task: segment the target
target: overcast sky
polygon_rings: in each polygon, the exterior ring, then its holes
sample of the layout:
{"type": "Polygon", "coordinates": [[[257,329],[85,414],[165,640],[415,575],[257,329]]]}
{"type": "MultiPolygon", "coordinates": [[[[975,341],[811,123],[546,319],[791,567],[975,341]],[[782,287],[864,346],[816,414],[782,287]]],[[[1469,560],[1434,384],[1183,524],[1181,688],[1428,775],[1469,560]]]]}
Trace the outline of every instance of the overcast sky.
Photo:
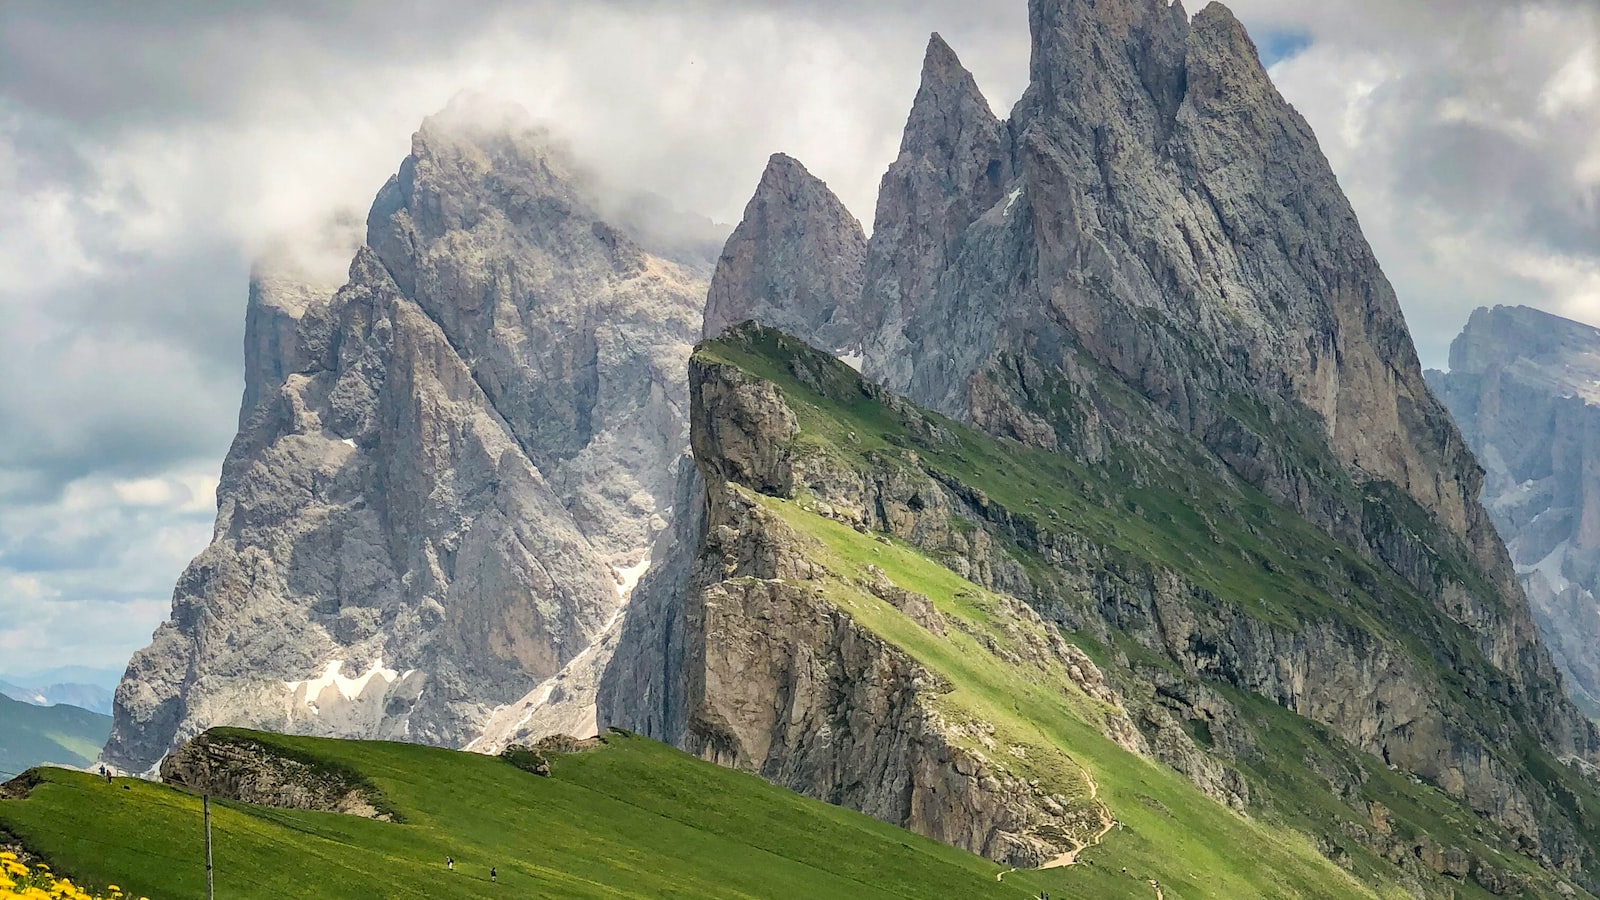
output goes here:
{"type": "MultiPolygon", "coordinates": [[[[331,222],[364,209],[403,156],[417,122],[466,87],[521,101],[601,173],[727,223],[735,222],[770,152],[785,150],[825,179],[869,226],[878,179],[895,153],[929,31],[945,35],[1003,115],[1025,87],[1028,43],[1024,0],[594,0],[570,3],[439,0],[112,3],[5,0],[0,6],[0,673],[68,663],[121,666],[165,616],[174,579],[210,536],[217,474],[236,422],[241,383],[240,345],[249,259],[271,247],[293,246],[333,273],[349,261],[326,250],[331,222]]],[[[1443,366],[1448,343],[1476,305],[1520,302],[1600,324],[1600,0],[1240,0],[1232,5],[1254,35],[1282,92],[1311,120],[1399,294],[1426,365],[1443,366]]]]}

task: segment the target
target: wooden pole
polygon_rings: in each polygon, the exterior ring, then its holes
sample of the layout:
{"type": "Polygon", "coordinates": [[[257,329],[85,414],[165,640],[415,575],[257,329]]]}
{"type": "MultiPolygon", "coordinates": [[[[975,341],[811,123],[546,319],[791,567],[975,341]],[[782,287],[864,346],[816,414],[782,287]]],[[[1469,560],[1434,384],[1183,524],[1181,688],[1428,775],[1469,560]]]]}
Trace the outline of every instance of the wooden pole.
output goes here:
{"type": "Polygon", "coordinates": [[[209,795],[203,795],[203,810],[205,834],[206,866],[207,900],[214,900],[212,842],[209,808],[209,795]]]}

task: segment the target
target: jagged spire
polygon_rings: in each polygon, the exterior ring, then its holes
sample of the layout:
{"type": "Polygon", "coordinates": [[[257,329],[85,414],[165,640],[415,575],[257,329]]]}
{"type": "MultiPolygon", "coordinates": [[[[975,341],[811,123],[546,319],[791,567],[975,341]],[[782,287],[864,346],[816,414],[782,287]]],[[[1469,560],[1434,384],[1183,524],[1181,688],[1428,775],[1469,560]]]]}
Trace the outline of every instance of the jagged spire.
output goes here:
{"type": "Polygon", "coordinates": [[[1258,50],[1242,24],[1226,6],[1213,1],[1196,15],[1190,26],[1185,63],[1186,99],[1192,105],[1218,104],[1259,110],[1270,109],[1282,103],[1259,57],[1258,50]]]}
{"type": "Polygon", "coordinates": [[[902,153],[917,153],[925,139],[959,139],[960,135],[973,129],[988,130],[999,124],[971,73],[963,66],[954,50],[935,32],[931,36],[926,50],[919,89],[909,115],[901,146],[902,153]]]}
{"type": "Polygon", "coordinates": [[[875,216],[874,235],[868,258],[862,308],[868,320],[865,370],[876,377],[904,375],[913,362],[904,354],[906,339],[902,329],[911,309],[931,303],[937,279],[960,235],[978,216],[1001,200],[1013,175],[1009,132],[994,114],[974,79],[939,33],[929,38],[919,88],[907,119],[899,156],[882,180],[875,216]]]}
{"type": "Polygon", "coordinates": [[[781,153],[772,155],[739,226],[728,240],[711,282],[703,334],[714,338],[731,325],[751,319],[788,332],[828,351],[857,347],[860,341],[857,317],[866,241],[862,226],[824,182],[791,157],[781,153]]]}

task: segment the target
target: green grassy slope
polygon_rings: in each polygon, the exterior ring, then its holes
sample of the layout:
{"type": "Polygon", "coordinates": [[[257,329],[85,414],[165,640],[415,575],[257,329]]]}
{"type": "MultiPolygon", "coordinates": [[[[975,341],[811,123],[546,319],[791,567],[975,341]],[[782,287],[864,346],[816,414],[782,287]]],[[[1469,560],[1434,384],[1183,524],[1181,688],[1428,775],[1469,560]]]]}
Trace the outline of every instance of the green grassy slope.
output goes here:
{"type": "MultiPolygon", "coordinates": [[[[1490,722],[1506,711],[1481,700],[1502,677],[1483,657],[1469,634],[1392,571],[1369,562],[1292,511],[1250,487],[1218,478],[1195,443],[1180,434],[1163,448],[1115,447],[1096,465],[1001,439],[892,401],[865,388],[856,373],[777,331],[758,330],[705,343],[696,353],[703,362],[727,364],[775,384],[799,420],[796,455],[814,453],[861,472],[920,468],[945,484],[964,486],[998,517],[1044,533],[1083,535],[1101,548],[1101,563],[1127,571],[1163,569],[1184,574],[1222,603],[1275,627],[1293,630],[1312,622],[1331,622],[1363,632],[1411,657],[1448,704],[1490,722]]],[[[1215,818],[1216,805],[1177,805],[1147,789],[1117,792],[1117,782],[1151,777],[1110,755],[1084,708],[1040,693],[1034,674],[978,673],[971,648],[929,646],[926,633],[875,598],[851,587],[865,559],[888,570],[882,543],[807,512],[804,491],[794,502],[763,498],[794,530],[814,538],[842,586],[831,595],[856,618],[960,685],[954,703],[970,693],[972,716],[1045,736],[1100,779],[1118,819],[1143,822],[1130,842],[1120,830],[1083,858],[1097,862],[1098,875],[1079,866],[1063,883],[1099,891],[1107,867],[1137,864],[1168,873],[1162,884],[1185,885],[1184,896],[1287,896],[1254,880],[1233,847],[1269,856],[1270,845],[1215,818]],[[1230,892],[1215,888],[1218,877],[1242,879],[1230,892]]],[[[1235,705],[1255,747],[1239,758],[1221,756],[1251,783],[1252,817],[1280,834],[1301,834],[1340,858],[1352,873],[1382,892],[1419,884],[1414,859],[1401,868],[1353,837],[1373,832],[1378,809],[1401,840],[1431,839],[1526,879],[1526,897],[1555,897],[1570,886],[1518,851],[1515,838],[1447,794],[1386,766],[1313,722],[1224,683],[1205,682],[1235,705]]],[[[970,601],[981,592],[917,549],[895,545],[894,554],[915,557],[893,580],[934,599],[943,613],[981,622],[985,616],[970,601]]],[[[1600,818],[1596,791],[1567,767],[1545,761],[1530,739],[1529,746],[1490,747],[1503,763],[1557,785],[1576,810],[1572,818],[1586,829],[1600,818]]],[[[1116,631],[1112,648],[1084,635],[1068,636],[1110,672],[1185,677],[1171,659],[1116,631]]],[[[1071,602],[1050,562],[990,530],[1044,591],[1029,599],[1046,611],[1052,602],[1071,602]]],[[[1376,513],[1405,522],[1416,506],[1373,485],[1366,488],[1376,513]]],[[[1423,874],[1431,891],[1466,898],[1490,897],[1475,881],[1423,874]]],[[[1278,871],[1285,883],[1295,882],[1296,865],[1316,866],[1299,859],[1278,871]]]]}
{"type": "Polygon", "coordinates": [[[1153,896],[1146,882],[1159,880],[1167,897],[1228,899],[1309,897],[1352,898],[1374,895],[1320,855],[1302,834],[1265,827],[1210,800],[1178,774],[1117,747],[1096,725],[1106,710],[1075,687],[1058,661],[1018,664],[1000,655],[1017,646],[1016,629],[1028,627],[1005,614],[1003,600],[898,543],[888,544],[805,510],[801,503],[763,497],[759,500],[795,531],[815,542],[810,558],[831,572],[825,595],[858,622],[950,680],[955,689],[937,700],[947,720],[982,722],[994,727],[992,738],[999,746],[1025,754],[1018,760],[1003,752],[987,754],[993,763],[1077,800],[1086,781],[1120,824],[1084,857],[1096,863],[1026,874],[1055,896],[1153,896]],[[856,586],[868,579],[869,566],[876,566],[900,587],[926,595],[955,627],[938,634],[923,628],[894,607],[856,586]]]}
{"type": "Polygon", "coordinates": [[[0,695],[0,771],[16,773],[36,765],[51,764],[85,767],[95,760],[109,735],[112,721],[110,717],[67,705],[35,706],[0,695]]]}
{"type": "MultiPolygon", "coordinates": [[[[1030,898],[1039,887],[1022,872],[997,882],[1001,867],[861,815],[798,796],[748,775],[719,768],[647,739],[614,734],[600,751],[555,758],[551,779],[532,775],[496,758],[412,745],[237,734],[355,770],[375,783],[404,821],[394,824],[335,814],[269,809],[228,802],[213,804],[217,896],[239,900],[255,898],[378,898],[557,897],[1030,898]],[[499,885],[488,884],[489,866],[499,867],[499,885]],[[457,861],[455,873],[443,867],[447,854],[457,861]]],[[[0,800],[0,827],[62,872],[90,886],[114,883],[155,900],[204,896],[200,798],[167,786],[119,778],[114,786],[81,774],[50,768],[26,799],[0,800]]],[[[1053,897],[1154,896],[1146,893],[1080,894],[1052,889],[1053,897]]]]}

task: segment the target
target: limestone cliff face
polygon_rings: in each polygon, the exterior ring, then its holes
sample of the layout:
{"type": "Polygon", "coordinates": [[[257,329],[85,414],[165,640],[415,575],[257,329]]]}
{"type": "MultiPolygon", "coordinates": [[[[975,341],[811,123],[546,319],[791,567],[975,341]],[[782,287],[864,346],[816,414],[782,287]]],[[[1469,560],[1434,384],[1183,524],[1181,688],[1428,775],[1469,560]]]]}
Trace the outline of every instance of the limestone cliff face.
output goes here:
{"type": "Polygon", "coordinates": [[[404,739],[458,746],[475,737],[494,708],[518,699],[586,650],[617,612],[625,585],[619,571],[636,567],[663,526],[687,432],[684,368],[698,325],[705,283],[695,270],[652,255],[600,218],[572,164],[516,109],[464,100],[424,123],[405,162],[374,203],[366,241],[338,292],[297,287],[291,279],[259,274],[252,288],[246,339],[247,382],[241,428],[223,469],[215,540],[186,571],[175,592],[172,618],[133,660],[119,690],[108,762],[144,770],[181,741],[219,723],[337,736],[404,739]]]}
{"type": "Polygon", "coordinates": [[[1543,635],[1565,675],[1568,689],[1591,713],[1600,713],[1600,566],[1600,356],[1600,330],[1525,307],[1478,309],[1451,347],[1450,372],[1429,372],[1430,383],[1448,406],[1486,471],[1485,503],[1512,556],[1543,635]]]}

